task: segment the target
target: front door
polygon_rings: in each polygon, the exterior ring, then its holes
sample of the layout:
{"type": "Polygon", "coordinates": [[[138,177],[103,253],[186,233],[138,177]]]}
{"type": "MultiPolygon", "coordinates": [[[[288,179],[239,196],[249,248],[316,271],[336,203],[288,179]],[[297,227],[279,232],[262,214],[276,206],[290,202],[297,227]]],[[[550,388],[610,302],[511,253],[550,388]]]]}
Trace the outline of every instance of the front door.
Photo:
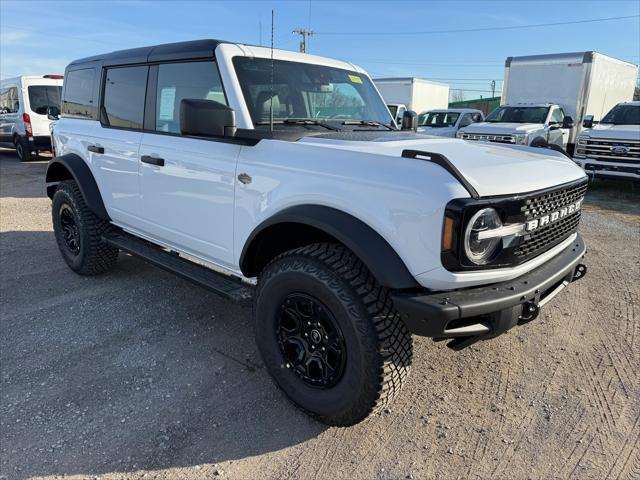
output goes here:
{"type": "Polygon", "coordinates": [[[241,147],[236,144],[218,140],[182,136],[180,132],[180,103],[183,98],[206,99],[226,103],[219,73],[215,62],[210,60],[202,62],[191,62],[153,65],[151,78],[157,77],[156,86],[149,84],[155,99],[151,122],[147,127],[157,133],[143,133],[139,154],[140,160],[139,167],[141,199],[142,232],[164,244],[220,266],[233,268],[233,223],[235,176],[236,165],[241,147]]]}

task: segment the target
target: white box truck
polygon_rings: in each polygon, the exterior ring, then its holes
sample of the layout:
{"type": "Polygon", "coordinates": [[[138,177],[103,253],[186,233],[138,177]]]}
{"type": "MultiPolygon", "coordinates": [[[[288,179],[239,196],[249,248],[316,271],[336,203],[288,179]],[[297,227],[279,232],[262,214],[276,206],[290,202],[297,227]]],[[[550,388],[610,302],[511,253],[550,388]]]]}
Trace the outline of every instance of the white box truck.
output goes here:
{"type": "Polygon", "coordinates": [[[381,78],[373,80],[377,88],[391,112],[397,123],[401,122],[402,113],[407,109],[412,110],[419,114],[428,110],[437,109],[444,109],[448,108],[449,93],[449,85],[414,77],[403,77],[399,78],[381,78]]]}
{"type": "Polygon", "coordinates": [[[601,118],[618,103],[632,100],[639,66],[592,51],[571,53],[513,57],[506,59],[501,106],[488,116],[485,123],[474,124],[459,132],[459,137],[471,140],[486,140],[528,145],[545,143],[558,145],[572,152],[576,140],[582,128],[582,118],[588,114],[601,118]]]}

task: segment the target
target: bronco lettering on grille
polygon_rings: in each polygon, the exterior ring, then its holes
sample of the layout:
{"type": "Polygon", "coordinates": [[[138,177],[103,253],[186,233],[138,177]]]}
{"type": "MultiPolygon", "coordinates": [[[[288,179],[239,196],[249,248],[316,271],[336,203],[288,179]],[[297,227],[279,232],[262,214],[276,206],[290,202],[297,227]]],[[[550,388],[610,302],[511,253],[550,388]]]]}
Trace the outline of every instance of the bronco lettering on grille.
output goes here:
{"type": "Polygon", "coordinates": [[[558,210],[549,213],[543,216],[527,221],[525,231],[529,232],[532,231],[570,215],[580,210],[583,199],[582,199],[563,207],[558,210]]]}

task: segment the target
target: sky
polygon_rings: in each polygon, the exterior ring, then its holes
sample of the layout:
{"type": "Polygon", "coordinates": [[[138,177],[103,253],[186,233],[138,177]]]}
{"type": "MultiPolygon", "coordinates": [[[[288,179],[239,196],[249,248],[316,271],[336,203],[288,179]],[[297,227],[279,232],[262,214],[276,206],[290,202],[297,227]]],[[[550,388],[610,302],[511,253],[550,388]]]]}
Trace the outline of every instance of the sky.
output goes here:
{"type": "Polygon", "coordinates": [[[275,48],[298,50],[299,38],[291,30],[302,27],[317,33],[308,40],[308,53],[346,60],[363,67],[372,77],[395,76],[415,76],[447,83],[467,99],[491,96],[490,81],[495,80],[498,94],[501,87],[506,57],[513,56],[593,50],[638,64],[640,60],[640,0],[470,1],[330,1],[326,0],[252,1],[171,1],[167,0],[107,1],[78,0],[58,1],[0,0],[0,78],[29,74],[61,73],[71,60],[115,50],[201,38],[212,38],[269,46],[271,30],[271,9],[275,12],[275,48]],[[589,22],[547,26],[534,25],[578,21],[589,22]],[[627,16],[632,18],[590,22],[596,20],[627,16]]]}

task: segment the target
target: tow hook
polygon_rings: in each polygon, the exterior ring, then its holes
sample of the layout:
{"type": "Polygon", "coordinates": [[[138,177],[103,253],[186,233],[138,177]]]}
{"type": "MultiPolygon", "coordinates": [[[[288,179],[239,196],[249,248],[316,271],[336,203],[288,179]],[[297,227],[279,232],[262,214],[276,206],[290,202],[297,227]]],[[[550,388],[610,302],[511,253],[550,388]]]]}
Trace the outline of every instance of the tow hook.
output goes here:
{"type": "Polygon", "coordinates": [[[582,264],[578,264],[575,269],[573,274],[572,281],[575,281],[580,279],[586,275],[587,269],[586,265],[582,264]]]}
{"type": "Polygon", "coordinates": [[[532,302],[526,302],[522,304],[522,312],[518,320],[518,324],[521,325],[527,323],[536,319],[540,311],[539,307],[536,303],[532,302]]]}

